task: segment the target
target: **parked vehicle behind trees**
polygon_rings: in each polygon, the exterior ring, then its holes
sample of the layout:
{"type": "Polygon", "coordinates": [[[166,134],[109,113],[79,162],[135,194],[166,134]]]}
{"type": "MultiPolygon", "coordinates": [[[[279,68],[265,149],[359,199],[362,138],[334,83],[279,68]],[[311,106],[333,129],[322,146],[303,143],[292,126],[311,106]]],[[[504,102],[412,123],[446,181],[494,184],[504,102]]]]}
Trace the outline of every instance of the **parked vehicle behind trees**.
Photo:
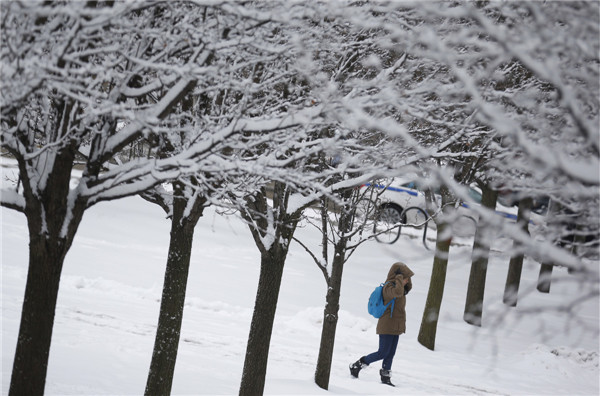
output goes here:
{"type": "MultiPolygon", "coordinates": [[[[434,186],[429,187],[426,181],[420,181],[416,175],[412,175],[368,183],[362,187],[371,186],[378,190],[377,194],[371,195],[376,198],[374,204],[377,209],[377,217],[374,232],[380,241],[394,243],[403,226],[421,229],[427,226],[435,230],[435,222],[431,221],[431,217],[437,214],[427,212],[426,189],[430,188],[439,206],[441,199],[438,188],[434,186]]],[[[475,185],[463,187],[464,192],[463,199],[459,199],[456,218],[452,225],[454,235],[461,236],[473,236],[475,232],[475,226],[479,218],[478,208],[480,210],[482,197],[481,190],[475,185]]],[[[498,201],[495,211],[499,219],[504,219],[515,224],[517,218],[518,206],[505,206],[498,201]]],[[[544,224],[544,217],[532,212],[531,226],[535,227],[544,224]]]]}

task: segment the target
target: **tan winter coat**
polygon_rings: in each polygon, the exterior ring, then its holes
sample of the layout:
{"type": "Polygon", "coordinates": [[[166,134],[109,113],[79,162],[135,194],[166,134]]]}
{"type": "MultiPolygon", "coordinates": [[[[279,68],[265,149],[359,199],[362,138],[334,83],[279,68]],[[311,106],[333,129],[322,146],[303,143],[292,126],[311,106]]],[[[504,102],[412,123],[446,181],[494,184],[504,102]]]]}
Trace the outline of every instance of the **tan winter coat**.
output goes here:
{"type": "Polygon", "coordinates": [[[412,289],[412,284],[411,277],[415,274],[405,264],[398,262],[391,266],[386,281],[388,283],[384,285],[383,292],[384,303],[387,304],[391,299],[395,297],[394,309],[391,318],[390,313],[392,306],[388,307],[384,314],[379,318],[376,330],[377,334],[399,335],[405,333],[406,329],[406,311],[405,313],[406,299],[404,289],[402,282],[403,278],[407,276],[408,280],[407,287],[412,289]],[[399,268],[402,274],[397,275],[396,272],[399,268]]]}

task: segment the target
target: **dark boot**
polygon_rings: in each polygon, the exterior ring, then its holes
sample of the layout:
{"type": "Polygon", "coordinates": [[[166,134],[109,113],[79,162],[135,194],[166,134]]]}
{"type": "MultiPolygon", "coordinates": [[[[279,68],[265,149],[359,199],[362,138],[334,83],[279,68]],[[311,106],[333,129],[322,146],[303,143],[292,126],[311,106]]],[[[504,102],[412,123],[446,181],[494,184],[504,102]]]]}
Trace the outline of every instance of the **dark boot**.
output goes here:
{"type": "Polygon", "coordinates": [[[351,375],[356,378],[358,378],[358,377],[360,370],[369,365],[364,361],[364,357],[362,357],[357,361],[349,366],[351,375]]]}
{"type": "Polygon", "coordinates": [[[395,387],[396,386],[392,383],[391,382],[391,371],[389,370],[380,369],[381,382],[384,384],[389,385],[393,387],[395,387]]]}

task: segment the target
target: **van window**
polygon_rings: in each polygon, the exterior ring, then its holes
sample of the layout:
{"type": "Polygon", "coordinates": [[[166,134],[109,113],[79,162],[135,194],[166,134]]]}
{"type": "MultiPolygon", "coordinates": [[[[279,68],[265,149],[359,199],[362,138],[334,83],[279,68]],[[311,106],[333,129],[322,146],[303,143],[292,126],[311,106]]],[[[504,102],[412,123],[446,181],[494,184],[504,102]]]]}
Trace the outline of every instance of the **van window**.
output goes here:
{"type": "Polygon", "coordinates": [[[482,197],[481,193],[471,188],[469,188],[469,195],[475,202],[480,203],[481,203],[482,197]]]}

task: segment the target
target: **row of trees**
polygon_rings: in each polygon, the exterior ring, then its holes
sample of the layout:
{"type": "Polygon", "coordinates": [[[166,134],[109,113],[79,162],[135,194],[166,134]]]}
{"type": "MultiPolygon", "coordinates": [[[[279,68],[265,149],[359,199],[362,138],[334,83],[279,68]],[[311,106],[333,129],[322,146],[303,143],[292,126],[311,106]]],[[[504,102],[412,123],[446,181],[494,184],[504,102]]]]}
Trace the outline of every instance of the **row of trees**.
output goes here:
{"type": "Polygon", "coordinates": [[[2,4],[2,148],[17,159],[20,179],[14,189],[2,189],[1,204],[26,215],[30,240],[29,268],[10,389],[10,394],[43,394],[62,266],[86,209],[99,202],[137,194],[162,207],[171,220],[171,236],[155,345],[145,394],[170,394],[174,372],[194,231],[207,204],[235,208],[247,222],[261,257],[259,282],[239,394],[262,394],[270,340],[285,259],[305,207],[321,201],[323,242],[321,253],[310,252],[325,276],[327,293],[321,348],[315,378],[320,387],[328,387],[344,262],[366,237],[365,196],[355,187],[372,180],[416,171],[443,193],[440,207],[433,198],[429,209],[439,230],[433,272],[419,340],[432,349],[441,301],[456,202],[470,200],[464,186],[478,182],[484,193],[484,205],[477,210],[480,219],[470,284],[482,287],[467,303],[465,318],[480,324],[487,251],[491,236],[501,232],[515,239],[514,256],[526,254],[547,265],[564,265],[587,276],[593,295],[598,296],[597,269],[577,251],[557,244],[572,235],[574,241],[598,240],[599,198],[599,74],[598,5],[593,3],[356,3],[141,1],[11,2],[2,4]],[[519,201],[548,196],[555,205],[547,227],[533,239],[518,226],[498,220],[491,209],[497,190],[510,190],[519,201]],[[83,167],[83,176],[74,186],[70,174],[77,163],[83,167]],[[335,224],[329,224],[331,206],[337,207],[335,224]]]}

